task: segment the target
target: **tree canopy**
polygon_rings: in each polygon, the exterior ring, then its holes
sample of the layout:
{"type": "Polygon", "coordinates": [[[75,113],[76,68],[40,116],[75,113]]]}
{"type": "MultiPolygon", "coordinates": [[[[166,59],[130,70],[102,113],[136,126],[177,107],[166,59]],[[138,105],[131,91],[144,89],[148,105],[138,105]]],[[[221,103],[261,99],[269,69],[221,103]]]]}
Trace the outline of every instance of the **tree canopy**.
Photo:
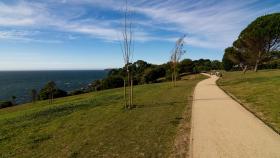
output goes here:
{"type": "Polygon", "coordinates": [[[64,91],[58,88],[57,87],[54,81],[50,81],[40,90],[39,97],[42,100],[57,98],[67,96],[67,92],[64,91]]]}
{"type": "Polygon", "coordinates": [[[243,56],[244,59],[246,59],[246,64],[254,66],[254,70],[257,71],[259,64],[269,59],[270,52],[279,50],[280,46],[280,13],[276,13],[267,15],[258,18],[246,27],[240,34],[238,38],[234,43],[233,45],[236,50],[241,53],[240,56],[243,56]]]}

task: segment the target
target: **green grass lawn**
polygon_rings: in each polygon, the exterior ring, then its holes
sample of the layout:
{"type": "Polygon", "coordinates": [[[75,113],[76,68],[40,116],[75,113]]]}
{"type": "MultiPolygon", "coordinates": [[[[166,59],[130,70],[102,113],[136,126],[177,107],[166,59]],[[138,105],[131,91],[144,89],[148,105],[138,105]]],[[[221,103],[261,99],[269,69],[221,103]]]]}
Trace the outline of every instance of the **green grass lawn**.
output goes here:
{"type": "Polygon", "coordinates": [[[256,73],[254,72],[249,72],[244,75],[240,72],[225,72],[222,79],[219,80],[218,83],[221,87],[232,94],[242,102],[248,108],[257,115],[263,120],[267,123],[274,127],[280,133],[280,70],[263,70],[265,71],[260,71],[256,73]]]}
{"type": "Polygon", "coordinates": [[[171,153],[178,125],[185,109],[189,111],[188,120],[190,119],[190,103],[188,101],[197,82],[205,78],[199,74],[196,77],[184,78],[185,80],[178,82],[178,86],[173,88],[170,83],[164,83],[145,85],[135,87],[135,101],[137,108],[130,110],[123,110],[123,89],[115,89],[74,96],[55,100],[53,105],[49,105],[47,100],[33,104],[27,104],[0,110],[0,157],[18,157],[22,158],[39,157],[136,157],[168,157],[171,153]]]}

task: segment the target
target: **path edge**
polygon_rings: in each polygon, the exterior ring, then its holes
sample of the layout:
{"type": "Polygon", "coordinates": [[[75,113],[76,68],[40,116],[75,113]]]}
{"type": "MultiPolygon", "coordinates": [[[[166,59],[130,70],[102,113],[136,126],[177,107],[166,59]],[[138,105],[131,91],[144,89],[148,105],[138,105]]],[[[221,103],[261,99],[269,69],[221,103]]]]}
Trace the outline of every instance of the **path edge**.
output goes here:
{"type": "Polygon", "coordinates": [[[222,78],[219,78],[219,79],[215,81],[217,86],[225,93],[231,98],[241,105],[243,108],[252,114],[257,118],[271,129],[276,133],[279,135],[280,135],[280,131],[276,130],[276,128],[275,128],[269,123],[268,123],[263,119],[259,116],[258,117],[257,113],[251,110],[240,100],[231,93],[227,91],[218,84],[218,81],[222,78]]]}
{"type": "Polygon", "coordinates": [[[193,115],[194,117],[193,112],[193,106],[195,101],[194,97],[195,99],[196,92],[195,94],[196,90],[196,89],[199,83],[201,83],[201,82],[206,80],[210,78],[212,76],[207,75],[202,73],[202,75],[204,75],[208,77],[208,78],[205,79],[197,83],[194,89],[192,94],[191,109],[191,117],[190,124],[191,122],[190,132],[189,147],[188,154],[189,158],[193,158],[193,132],[194,124],[193,120],[194,122],[193,115]]]}
{"type": "MultiPolygon", "coordinates": [[[[193,120],[193,108],[195,95],[195,91],[198,84],[198,82],[193,91],[191,105],[191,113],[190,128],[189,145],[188,156],[189,158],[193,158],[193,129],[194,125],[193,120]]],[[[202,82],[201,80],[199,83],[202,82]]]]}

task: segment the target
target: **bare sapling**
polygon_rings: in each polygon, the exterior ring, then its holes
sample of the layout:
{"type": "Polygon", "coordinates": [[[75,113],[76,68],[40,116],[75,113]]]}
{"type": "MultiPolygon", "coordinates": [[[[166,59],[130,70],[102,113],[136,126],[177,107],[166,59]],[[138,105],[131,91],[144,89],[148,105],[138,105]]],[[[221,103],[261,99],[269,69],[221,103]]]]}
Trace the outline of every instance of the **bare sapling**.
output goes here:
{"type": "Polygon", "coordinates": [[[133,42],[134,44],[133,38],[132,19],[132,12],[128,7],[128,2],[129,1],[125,0],[124,16],[124,20],[122,33],[121,46],[123,57],[126,73],[126,77],[124,77],[124,108],[129,108],[129,109],[133,107],[133,73],[131,67],[133,52],[133,42]],[[129,89],[131,90],[126,90],[129,89]]]}
{"type": "Polygon", "coordinates": [[[175,46],[172,51],[171,54],[171,61],[172,77],[172,81],[174,88],[176,85],[178,73],[177,70],[177,66],[180,61],[182,56],[185,54],[185,50],[183,50],[183,47],[185,43],[184,40],[186,36],[184,35],[183,37],[179,38],[176,42],[175,46]]]}

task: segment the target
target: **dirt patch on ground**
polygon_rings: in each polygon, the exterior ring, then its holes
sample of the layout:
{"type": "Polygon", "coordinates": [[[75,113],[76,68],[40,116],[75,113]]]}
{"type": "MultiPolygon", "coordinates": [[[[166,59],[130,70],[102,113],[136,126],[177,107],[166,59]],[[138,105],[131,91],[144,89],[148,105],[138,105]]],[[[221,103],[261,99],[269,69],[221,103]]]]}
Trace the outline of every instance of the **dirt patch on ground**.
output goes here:
{"type": "MultiPolygon", "coordinates": [[[[174,146],[172,154],[171,153],[170,158],[188,158],[189,156],[189,145],[190,139],[191,121],[191,111],[192,107],[191,106],[187,106],[183,114],[182,118],[177,118],[175,119],[180,119],[180,123],[178,129],[177,134],[174,141],[174,146]]],[[[190,96],[188,100],[189,104],[187,105],[191,105],[192,103],[192,96],[190,96]]]]}

